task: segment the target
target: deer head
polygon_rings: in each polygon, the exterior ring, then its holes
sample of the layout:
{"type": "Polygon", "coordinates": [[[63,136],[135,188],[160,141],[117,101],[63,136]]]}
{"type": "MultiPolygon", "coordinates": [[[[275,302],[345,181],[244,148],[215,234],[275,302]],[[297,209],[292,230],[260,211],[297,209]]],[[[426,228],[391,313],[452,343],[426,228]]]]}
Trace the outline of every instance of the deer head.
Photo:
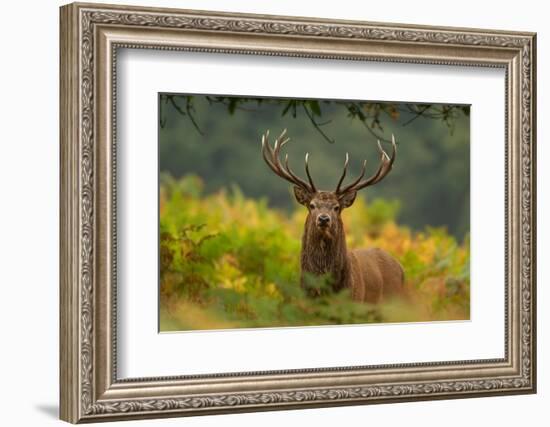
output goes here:
{"type": "Polygon", "coordinates": [[[309,170],[309,152],[305,156],[305,169],[307,177],[307,182],[296,175],[289,166],[287,153],[283,165],[280,160],[279,155],[282,148],[290,139],[286,135],[286,128],[275,141],[272,148],[269,142],[269,130],[262,137],[262,154],[265,161],[274,173],[294,185],[294,194],[297,201],[308,209],[308,216],[306,222],[306,227],[326,238],[331,239],[342,233],[342,222],[340,217],[342,210],[351,206],[354,202],[358,191],[366,187],[380,182],[391,170],[396,154],[396,142],[392,134],[392,152],[391,157],[383,150],[379,140],[378,147],[381,156],[380,163],[375,173],[365,180],[366,160],[363,161],[361,172],[355,180],[347,185],[343,186],[349,162],[349,156],[347,152],[342,174],[334,191],[319,191],[314,183],[309,170]]]}

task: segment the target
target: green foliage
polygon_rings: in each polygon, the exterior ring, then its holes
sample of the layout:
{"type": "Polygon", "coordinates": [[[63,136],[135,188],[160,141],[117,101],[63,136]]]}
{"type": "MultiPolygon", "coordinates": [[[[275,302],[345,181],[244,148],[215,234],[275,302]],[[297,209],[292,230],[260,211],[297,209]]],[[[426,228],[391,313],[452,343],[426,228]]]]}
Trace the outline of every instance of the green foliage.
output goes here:
{"type": "Polygon", "coordinates": [[[459,319],[469,319],[469,240],[460,244],[442,228],[429,228],[419,233],[395,224],[400,203],[378,199],[369,204],[360,196],[352,207],[343,212],[349,248],[379,246],[398,258],[405,270],[408,294],[404,300],[375,305],[353,303],[347,291],[308,299],[299,285],[300,238],[306,213],[301,206],[291,213],[268,208],[266,200],[247,199],[237,187],[204,195],[202,181],[191,174],[177,181],[164,174],[161,178],[160,208],[161,330],[217,329],[240,327],[265,327],[459,319]]]}
{"type": "Polygon", "coordinates": [[[400,203],[397,221],[421,232],[427,224],[445,228],[456,237],[462,240],[469,229],[470,158],[469,153],[469,107],[461,105],[388,103],[358,101],[187,95],[160,94],[159,99],[160,115],[159,144],[160,169],[177,178],[192,173],[204,178],[204,194],[212,194],[236,184],[248,198],[265,197],[270,207],[293,212],[294,206],[287,187],[265,166],[260,153],[260,137],[269,128],[273,139],[286,127],[292,141],[283,148],[282,158],[288,153],[290,166],[299,174],[303,174],[305,152],[310,152],[310,168],[317,187],[324,189],[334,189],[342,171],[345,155],[349,153],[348,181],[358,176],[363,159],[367,160],[367,176],[375,171],[378,163],[377,138],[389,150],[391,135],[395,134],[398,146],[397,158],[390,175],[378,184],[365,190],[369,198],[397,199],[400,203]]]}

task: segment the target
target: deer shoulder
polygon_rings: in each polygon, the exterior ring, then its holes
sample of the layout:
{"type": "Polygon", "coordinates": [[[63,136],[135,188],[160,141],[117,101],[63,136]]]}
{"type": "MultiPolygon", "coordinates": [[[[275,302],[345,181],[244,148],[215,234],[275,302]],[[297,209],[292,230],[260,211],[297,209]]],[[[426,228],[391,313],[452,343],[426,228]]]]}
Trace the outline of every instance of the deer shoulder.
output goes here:
{"type": "Polygon", "coordinates": [[[404,273],[403,269],[400,263],[388,253],[378,248],[372,248],[368,249],[357,249],[350,252],[350,261],[352,265],[352,279],[350,284],[353,300],[371,303],[377,303],[385,298],[389,298],[400,295],[403,291],[404,273]]]}

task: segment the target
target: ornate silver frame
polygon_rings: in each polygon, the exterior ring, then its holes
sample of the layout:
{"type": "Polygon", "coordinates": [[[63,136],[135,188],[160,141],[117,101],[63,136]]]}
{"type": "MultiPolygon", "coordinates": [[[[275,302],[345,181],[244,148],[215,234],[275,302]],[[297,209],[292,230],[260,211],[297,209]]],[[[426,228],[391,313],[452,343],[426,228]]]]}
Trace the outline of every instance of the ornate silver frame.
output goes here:
{"type": "Polygon", "coordinates": [[[536,267],[535,106],[535,33],[526,33],[298,18],[90,4],[73,4],[61,7],[61,35],[60,128],[61,142],[60,349],[61,419],[74,423],[83,422],[266,410],[528,393],[536,391],[535,288],[536,267]],[[504,359],[263,372],[168,378],[116,379],[116,309],[115,156],[114,145],[116,86],[115,62],[118,47],[326,58],[499,67],[506,71],[506,190],[505,355],[504,359]]]}

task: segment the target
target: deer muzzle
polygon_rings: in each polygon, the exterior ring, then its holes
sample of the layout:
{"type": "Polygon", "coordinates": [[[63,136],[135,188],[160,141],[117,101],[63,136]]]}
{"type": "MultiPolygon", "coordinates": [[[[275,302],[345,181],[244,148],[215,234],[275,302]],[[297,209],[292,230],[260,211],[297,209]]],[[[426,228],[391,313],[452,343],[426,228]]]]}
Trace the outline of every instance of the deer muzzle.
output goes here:
{"type": "Polygon", "coordinates": [[[330,226],[331,217],[327,214],[321,214],[317,216],[317,226],[321,228],[326,228],[330,226]]]}

